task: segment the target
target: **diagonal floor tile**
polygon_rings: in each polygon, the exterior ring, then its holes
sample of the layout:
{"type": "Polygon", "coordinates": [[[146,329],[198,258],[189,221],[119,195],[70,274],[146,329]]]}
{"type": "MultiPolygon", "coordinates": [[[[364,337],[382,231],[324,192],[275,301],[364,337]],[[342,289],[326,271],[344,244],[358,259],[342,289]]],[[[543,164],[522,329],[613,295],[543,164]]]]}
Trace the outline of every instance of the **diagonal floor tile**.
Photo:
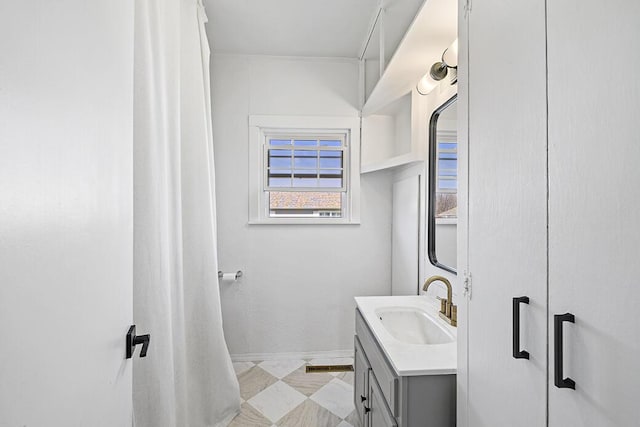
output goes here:
{"type": "Polygon", "coordinates": [[[237,375],[238,375],[248,370],[254,366],[255,366],[255,363],[251,362],[233,362],[233,367],[236,374],[237,375]]]}
{"type": "Polygon", "coordinates": [[[240,392],[241,396],[244,400],[248,400],[260,392],[278,381],[279,380],[256,365],[248,370],[238,375],[238,379],[240,387],[240,392]]]}
{"type": "Polygon", "coordinates": [[[304,365],[298,369],[282,379],[282,381],[286,383],[298,391],[309,397],[323,386],[332,380],[333,376],[326,373],[306,373],[304,365]]]}
{"type": "Polygon", "coordinates": [[[239,415],[234,418],[228,427],[270,427],[272,424],[270,420],[269,420],[248,404],[246,403],[241,405],[241,410],[239,415]]]}
{"type": "Polygon", "coordinates": [[[355,426],[351,426],[353,425],[345,421],[341,421],[336,427],[353,427],[355,426]]]}
{"type": "Polygon", "coordinates": [[[355,427],[359,427],[362,425],[361,424],[357,413],[355,409],[350,415],[345,418],[345,421],[351,425],[355,427]]]}
{"type": "Polygon", "coordinates": [[[354,380],[354,373],[355,372],[352,371],[348,372],[342,372],[336,373],[335,377],[339,379],[352,386],[353,386],[354,380]]]}
{"type": "Polygon", "coordinates": [[[277,423],[279,427],[336,427],[341,421],[339,418],[326,409],[308,399],[286,415],[277,423]]]}
{"type": "Polygon", "coordinates": [[[336,378],[335,378],[316,392],[310,398],[342,419],[348,416],[355,408],[353,402],[353,387],[341,380],[336,378]]]}
{"type": "Polygon", "coordinates": [[[270,360],[268,361],[264,361],[259,364],[260,367],[274,376],[279,379],[281,379],[305,364],[304,360],[270,360]]]}
{"type": "Polygon", "coordinates": [[[247,402],[274,423],[277,421],[301,403],[306,400],[306,396],[297,391],[282,381],[278,381],[251,398],[247,402]]]}

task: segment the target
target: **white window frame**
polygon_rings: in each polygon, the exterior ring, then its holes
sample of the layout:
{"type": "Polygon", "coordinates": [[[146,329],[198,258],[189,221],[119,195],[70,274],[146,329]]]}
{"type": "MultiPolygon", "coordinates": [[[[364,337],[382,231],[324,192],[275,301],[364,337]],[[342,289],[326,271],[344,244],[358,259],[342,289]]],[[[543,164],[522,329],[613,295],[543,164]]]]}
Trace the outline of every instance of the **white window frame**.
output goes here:
{"type": "Polygon", "coordinates": [[[250,115],[249,123],[249,224],[360,224],[360,117],[304,116],[272,116],[250,115]],[[288,134],[295,135],[311,134],[316,135],[345,135],[345,167],[344,178],[346,185],[342,206],[343,213],[342,217],[269,217],[269,198],[265,183],[266,177],[265,162],[267,138],[271,134],[288,134]]]}

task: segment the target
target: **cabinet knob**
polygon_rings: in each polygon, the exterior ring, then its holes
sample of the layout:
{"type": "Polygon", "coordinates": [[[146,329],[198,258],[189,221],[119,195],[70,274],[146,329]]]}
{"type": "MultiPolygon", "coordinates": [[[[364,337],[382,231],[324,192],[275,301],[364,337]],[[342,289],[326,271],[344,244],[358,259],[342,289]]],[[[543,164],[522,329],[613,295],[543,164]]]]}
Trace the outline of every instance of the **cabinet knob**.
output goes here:
{"type": "Polygon", "coordinates": [[[370,412],[372,410],[368,407],[364,406],[364,413],[366,414],[370,412]]]}
{"type": "Polygon", "coordinates": [[[361,402],[365,402],[367,399],[365,396],[361,395],[360,398],[361,398],[361,402]]]}

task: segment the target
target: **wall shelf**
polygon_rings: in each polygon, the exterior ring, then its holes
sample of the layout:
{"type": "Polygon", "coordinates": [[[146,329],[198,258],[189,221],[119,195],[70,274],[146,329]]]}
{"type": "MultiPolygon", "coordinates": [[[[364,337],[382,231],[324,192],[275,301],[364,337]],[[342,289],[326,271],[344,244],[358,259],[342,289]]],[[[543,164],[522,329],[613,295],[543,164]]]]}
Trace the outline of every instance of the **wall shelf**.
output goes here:
{"type": "Polygon", "coordinates": [[[364,174],[377,171],[388,169],[392,169],[407,165],[416,164],[424,162],[424,160],[417,155],[413,153],[409,153],[397,156],[376,162],[369,163],[361,165],[361,173],[364,174]]]}
{"type": "Polygon", "coordinates": [[[363,117],[374,113],[413,90],[418,81],[433,63],[440,59],[442,52],[457,38],[457,25],[451,25],[457,22],[457,0],[426,0],[407,30],[398,47],[382,75],[364,104],[362,110],[363,117]]]}
{"type": "MultiPolygon", "coordinates": [[[[426,157],[426,129],[423,129],[425,116],[430,108],[427,97],[419,95],[415,89],[417,83],[433,63],[439,60],[443,51],[457,38],[457,0],[425,0],[405,30],[398,29],[398,34],[404,34],[388,64],[384,67],[385,60],[376,62],[370,45],[366,46],[362,63],[361,73],[364,94],[368,96],[362,108],[362,129],[361,174],[423,162],[426,157]],[[373,77],[380,76],[378,81],[366,78],[368,72],[374,73],[373,77]],[[376,64],[380,65],[379,71],[375,69],[376,64]]],[[[384,58],[384,37],[377,39],[380,49],[378,58],[384,58]]],[[[375,21],[384,23],[384,10],[382,10],[382,21],[375,21]]],[[[384,24],[380,30],[384,35],[384,24]]],[[[371,32],[376,32],[375,24],[371,32]]],[[[440,88],[433,93],[440,93],[440,88]]]]}

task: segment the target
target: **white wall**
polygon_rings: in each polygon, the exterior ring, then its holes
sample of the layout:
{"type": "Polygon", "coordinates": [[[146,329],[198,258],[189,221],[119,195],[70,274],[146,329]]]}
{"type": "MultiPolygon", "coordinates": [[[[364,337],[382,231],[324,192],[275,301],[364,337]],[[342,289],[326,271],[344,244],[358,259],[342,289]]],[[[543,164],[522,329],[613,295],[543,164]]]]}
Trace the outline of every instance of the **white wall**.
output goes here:
{"type": "Polygon", "coordinates": [[[424,219],[425,205],[424,189],[425,181],[425,167],[423,163],[419,163],[400,168],[395,171],[392,178],[393,182],[392,252],[392,295],[416,295],[422,283],[423,267],[421,261],[424,251],[424,243],[425,223],[424,219]]]}
{"type": "Polygon", "coordinates": [[[438,262],[442,264],[456,269],[457,263],[457,219],[450,223],[446,220],[439,223],[436,220],[436,236],[435,245],[438,262]]]}
{"type": "Polygon", "coordinates": [[[388,295],[390,291],[391,191],[390,176],[385,173],[365,174],[361,180],[361,225],[248,225],[248,116],[253,114],[272,115],[334,115],[358,116],[358,65],[356,61],[341,59],[322,59],[227,55],[218,54],[212,57],[212,90],[215,155],[216,159],[219,265],[225,271],[243,270],[244,276],[237,284],[221,284],[221,293],[225,332],[230,352],[236,354],[333,351],[352,349],[355,304],[352,297],[359,295],[388,295]]]}

